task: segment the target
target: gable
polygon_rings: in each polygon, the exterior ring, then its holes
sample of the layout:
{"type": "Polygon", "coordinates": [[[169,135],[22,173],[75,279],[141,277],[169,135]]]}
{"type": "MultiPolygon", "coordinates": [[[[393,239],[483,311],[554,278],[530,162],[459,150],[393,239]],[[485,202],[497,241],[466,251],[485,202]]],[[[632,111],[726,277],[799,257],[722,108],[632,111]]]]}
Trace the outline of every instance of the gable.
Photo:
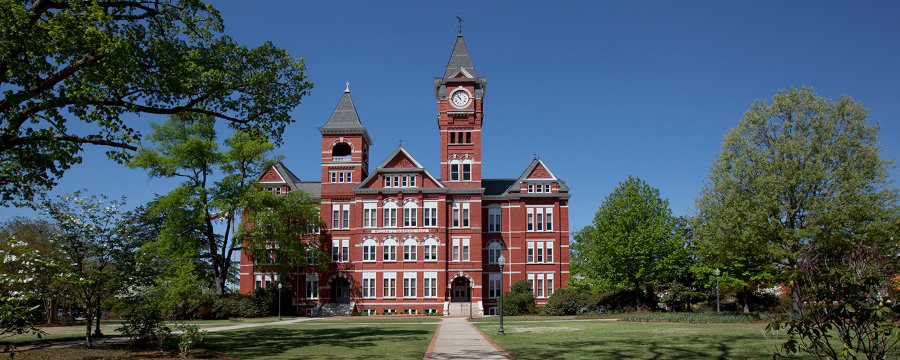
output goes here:
{"type": "Polygon", "coordinates": [[[547,169],[540,163],[538,163],[531,172],[526,178],[531,179],[552,179],[553,177],[547,169]]]}
{"type": "Polygon", "coordinates": [[[387,163],[384,167],[385,169],[396,168],[417,168],[416,164],[403,154],[399,152],[394,158],[387,162],[387,163]]]}
{"type": "Polygon", "coordinates": [[[285,181],[280,174],[276,171],[274,167],[271,167],[263,173],[259,178],[259,182],[279,182],[284,183],[285,181]]]}

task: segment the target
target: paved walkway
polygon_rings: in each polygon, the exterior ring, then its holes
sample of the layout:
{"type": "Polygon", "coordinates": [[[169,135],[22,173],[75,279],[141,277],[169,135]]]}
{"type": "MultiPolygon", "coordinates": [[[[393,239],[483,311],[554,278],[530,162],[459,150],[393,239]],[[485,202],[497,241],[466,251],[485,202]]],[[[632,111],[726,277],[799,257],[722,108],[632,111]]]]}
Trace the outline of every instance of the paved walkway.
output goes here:
{"type": "Polygon", "coordinates": [[[460,318],[452,317],[443,319],[438,330],[437,336],[429,350],[425,356],[425,360],[464,359],[512,359],[509,355],[496,347],[490,342],[464,318],[460,318]]]}

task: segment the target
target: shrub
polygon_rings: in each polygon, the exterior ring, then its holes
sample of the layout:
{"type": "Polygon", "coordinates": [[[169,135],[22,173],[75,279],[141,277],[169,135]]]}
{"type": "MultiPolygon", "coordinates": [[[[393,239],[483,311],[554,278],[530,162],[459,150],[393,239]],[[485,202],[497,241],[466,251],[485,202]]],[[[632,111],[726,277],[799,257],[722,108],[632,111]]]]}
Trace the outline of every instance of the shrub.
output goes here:
{"type": "Polygon", "coordinates": [[[179,342],[179,349],[181,357],[185,358],[190,350],[200,345],[204,342],[207,332],[199,330],[199,326],[194,324],[184,324],[175,325],[177,329],[182,331],[179,342]]]}
{"type": "Polygon", "coordinates": [[[513,284],[510,291],[504,294],[503,303],[503,315],[521,315],[535,313],[534,298],[530,283],[526,280],[522,280],[513,284]]]}
{"type": "Polygon", "coordinates": [[[134,342],[142,344],[156,343],[161,346],[166,337],[170,334],[171,330],[164,324],[163,318],[158,308],[153,305],[137,305],[127,309],[123,313],[123,321],[122,326],[116,329],[134,342]]]}
{"type": "Polygon", "coordinates": [[[586,296],[582,295],[571,289],[562,288],[557,290],[551,295],[542,311],[543,315],[553,316],[570,315],[574,315],[578,313],[580,309],[587,307],[587,303],[586,296]]]}

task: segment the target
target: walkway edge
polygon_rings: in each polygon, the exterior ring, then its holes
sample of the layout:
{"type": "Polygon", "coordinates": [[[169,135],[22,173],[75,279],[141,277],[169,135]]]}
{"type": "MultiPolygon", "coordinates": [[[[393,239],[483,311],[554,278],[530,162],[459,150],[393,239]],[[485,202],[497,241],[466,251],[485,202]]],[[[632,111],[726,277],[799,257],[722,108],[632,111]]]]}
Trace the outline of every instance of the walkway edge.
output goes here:
{"type": "Polygon", "coordinates": [[[490,344],[505,357],[510,360],[515,360],[515,358],[513,357],[497,344],[489,337],[485,334],[476,326],[471,322],[466,322],[473,328],[490,344]]]}
{"type": "Polygon", "coordinates": [[[441,323],[437,323],[437,327],[434,333],[431,341],[429,345],[423,358],[423,360],[430,360],[433,354],[434,349],[437,341],[441,326],[441,323]]]}

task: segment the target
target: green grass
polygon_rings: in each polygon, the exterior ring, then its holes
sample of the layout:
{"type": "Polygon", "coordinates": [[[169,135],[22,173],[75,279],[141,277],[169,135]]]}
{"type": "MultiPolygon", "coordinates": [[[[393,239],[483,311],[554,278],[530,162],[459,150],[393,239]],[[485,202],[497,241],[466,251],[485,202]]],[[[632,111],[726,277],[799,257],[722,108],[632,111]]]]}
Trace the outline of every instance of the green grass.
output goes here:
{"type": "Polygon", "coordinates": [[[756,315],[736,314],[697,313],[637,313],[633,314],[624,314],[619,318],[624,321],[660,321],[682,323],[744,323],[761,321],[760,317],[756,315]]]}
{"type": "MultiPolygon", "coordinates": [[[[22,344],[36,343],[54,341],[80,340],[85,338],[85,325],[79,325],[77,326],[54,326],[41,328],[46,333],[40,338],[33,334],[28,333],[4,338],[0,340],[0,344],[12,343],[17,345],[22,344]]],[[[122,325],[120,323],[106,322],[101,322],[101,330],[104,335],[109,336],[116,336],[120,333],[114,330],[122,325]]]]}
{"type": "MultiPolygon", "coordinates": [[[[533,321],[555,321],[568,320],[579,319],[575,316],[539,316],[533,315],[531,316],[504,316],[504,324],[508,322],[533,321]]],[[[468,321],[475,323],[499,323],[499,316],[490,316],[488,317],[484,317],[474,318],[468,321]]]]}
{"type": "Polygon", "coordinates": [[[422,359],[437,327],[436,325],[393,325],[389,326],[336,324],[330,325],[299,323],[297,324],[273,326],[225,331],[207,334],[207,343],[215,348],[237,359],[339,359],[380,358],[399,359],[422,359]]]}
{"type": "Polygon", "coordinates": [[[755,359],[770,358],[777,342],[764,336],[765,324],[686,324],[664,323],[641,323],[614,321],[592,321],[588,322],[505,323],[506,336],[497,336],[497,325],[492,323],[476,323],[477,327],[516,359],[615,359],[619,358],[658,359],[755,359]]]}
{"type": "Polygon", "coordinates": [[[340,318],[330,319],[326,318],[316,319],[304,322],[304,324],[345,324],[349,323],[382,324],[387,323],[392,324],[427,323],[439,323],[442,319],[438,317],[427,317],[389,318],[367,317],[353,317],[351,318],[340,318]]]}

